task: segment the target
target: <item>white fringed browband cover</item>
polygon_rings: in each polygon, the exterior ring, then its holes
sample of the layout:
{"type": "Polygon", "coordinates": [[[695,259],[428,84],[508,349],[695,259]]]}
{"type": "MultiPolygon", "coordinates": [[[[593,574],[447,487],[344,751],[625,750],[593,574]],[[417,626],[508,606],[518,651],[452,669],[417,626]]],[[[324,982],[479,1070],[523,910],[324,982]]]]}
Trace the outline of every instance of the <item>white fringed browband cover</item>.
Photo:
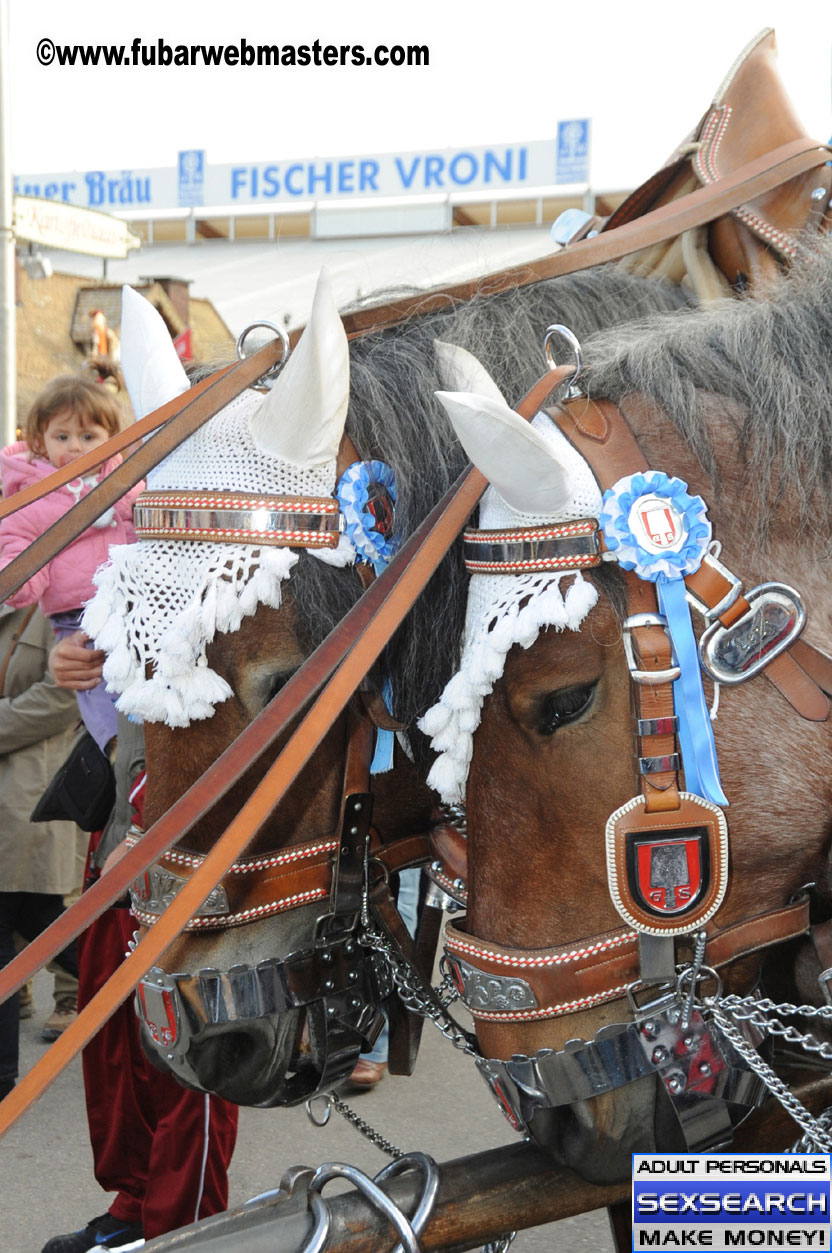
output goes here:
{"type": "MultiPolygon", "coordinates": [[[[119,693],[117,708],[147,721],[160,721],[175,727],[213,715],[215,706],[233,694],[226,681],[208,666],[205,649],[217,633],[232,632],[262,604],[280,607],[282,585],[299,558],[294,549],[186,540],[146,540],[110,549],[110,562],[95,575],[97,593],[84,612],[83,629],[108,654],[103,674],[109,688],[119,693]]],[[[148,491],[172,489],[204,491],[221,477],[223,490],[273,495],[330,496],[334,490],[336,471],[335,459],[312,466],[297,466],[276,457],[264,456],[252,434],[250,420],[263,403],[263,396],[250,390],[239,396],[150,472],[147,482],[148,491]]],[[[356,555],[353,546],[343,535],[337,548],[311,550],[316,559],[335,566],[352,565],[356,555]]]]}
{"type": "MultiPolygon", "coordinates": [[[[483,701],[503,673],[506,656],[514,645],[530,648],[543,628],[578,630],[599,597],[596,588],[577,571],[520,574],[471,574],[460,668],[446,686],[439,700],[418,723],[438,754],[427,780],[447,804],[464,802],[467,777],[473,750],[473,735],[479,725],[483,701]]],[[[507,504],[492,486],[487,489],[480,505],[479,528],[483,530],[511,529],[598,517],[601,507],[601,492],[586,462],[544,413],[533,419],[533,428],[556,450],[559,461],[569,470],[572,495],[554,517],[521,513],[507,504]]]]}

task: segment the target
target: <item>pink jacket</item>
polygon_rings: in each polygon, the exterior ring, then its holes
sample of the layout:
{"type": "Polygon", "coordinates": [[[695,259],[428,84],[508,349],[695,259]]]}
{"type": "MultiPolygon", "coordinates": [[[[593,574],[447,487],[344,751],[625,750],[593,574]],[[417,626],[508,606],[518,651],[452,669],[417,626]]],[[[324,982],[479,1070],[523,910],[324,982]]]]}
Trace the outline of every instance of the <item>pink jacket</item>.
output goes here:
{"type": "MultiPolygon", "coordinates": [[[[111,545],[135,543],[136,536],[132,521],[132,503],[145,486],[141,482],[119,500],[111,510],[78,537],[7,600],[8,605],[19,607],[37,602],[45,614],[53,615],[82,607],[94,594],[92,577],[98,567],[107,562],[111,545]]],[[[6,566],[101,480],[122,462],[121,455],[115,455],[86,480],[77,479],[0,521],[0,570],[6,566]]],[[[44,459],[31,459],[25,442],[17,442],[0,451],[0,470],[4,497],[8,497],[32,483],[43,479],[53,472],[53,467],[44,459]]]]}

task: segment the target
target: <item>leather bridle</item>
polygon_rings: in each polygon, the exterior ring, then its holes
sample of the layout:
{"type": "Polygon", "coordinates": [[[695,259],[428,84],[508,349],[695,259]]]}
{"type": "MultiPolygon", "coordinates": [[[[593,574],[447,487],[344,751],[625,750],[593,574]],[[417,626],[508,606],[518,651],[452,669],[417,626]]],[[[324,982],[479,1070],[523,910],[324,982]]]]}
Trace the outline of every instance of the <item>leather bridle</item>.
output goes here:
{"type": "MultiPolygon", "coordinates": [[[[267,1104],[296,1103],[330,1087],[350,1072],[362,1048],[372,1044],[385,1022],[380,1006],[393,989],[381,963],[357,941],[362,920],[366,923],[373,902],[386,892],[390,873],[423,863],[430,856],[427,832],[385,840],[371,824],[373,800],[369,776],[376,730],[369,718],[350,707],[346,714],[347,729],[338,826],[330,835],[232,862],[183,931],[204,934],[238,927],[329,900],[329,908],[317,916],[305,948],[249,966],[237,964],[230,970],[174,974],[154,965],[137,986],[136,1009],[149,1037],[167,1067],[185,1082],[200,1085],[190,1050],[206,1032],[301,1009],[307,1013],[309,1048],[277,1080],[267,1104]]],[[[173,491],[141,493],[134,505],[138,538],[247,544],[312,549],[336,546],[342,523],[336,498],[257,496],[246,493],[173,491]]],[[[168,849],[130,888],[133,912],[141,926],[152,927],[206,859],[204,855],[177,845],[168,849]]],[[[128,836],[128,848],[141,841],[143,832],[135,825],[128,836]]],[[[345,453],[356,456],[350,440],[345,453]]]]}
{"type": "MultiPolygon", "coordinates": [[[[537,1113],[611,1091],[651,1073],[657,1074],[672,1100],[689,1149],[725,1142],[738,1116],[765,1097],[765,1086],[749,1080],[748,1068],[696,1013],[682,1022],[676,971],[691,963],[692,938],[683,925],[651,928],[641,916],[639,929],[624,927],[550,949],[525,950],[476,939],[460,923],[446,925],[446,959],[461,997],[476,1021],[507,1024],[556,1018],[617,1001],[629,1002],[628,1021],[604,1030],[602,1039],[561,1051],[545,1049],[536,1056],[481,1060],[480,1068],[512,1124],[523,1130],[537,1113]],[[711,1102],[706,1118],[688,1118],[693,1092],[702,1115],[702,1101],[711,1102]]],[[[737,683],[762,673],[805,720],[826,721],[832,689],[832,659],[798,637],[806,619],[796,592],[770,583],[743,594],[740,581],[709,552],[685,582],[689,598],[707,620],[702,650],[705,666],[715,665],[717,680],[737,683]],[[775,627],[768,635],[752,629],[758,613],[772,604],[775,627]]],[[[626,824],[633,809],[640,825],[671,833],[701,820],[703,801],[679,789],[680,756],[672,685],[679,672],[666,621],[659,612],[654,584],[622,569],[626,592],[625,643],[634,699],[638,796],[609,819],[626,824]]],[[[492,532],[466,531],[464,556],[471,572],[575,571],[602,564],[607,546],[594,518],[579,522],[492,532]]],[[[578,396],[547,412],[588,462],[603,492],[626,476],[650,470],[625,417],[615,405],[578,396]]],[[[695,930],[704,932],[698,967],[715,973],[744,958],[808,933],[809,901],[805,894],[782,906],[724,926],[719,925],[720,896],[715,892],[712,907],[695,930]]],[[[431,877],[448,883],[452,872],[440,857],[431,867],[431,877]]]]}
{"type": "MultiPolygon", "coordinates": [[[[154,966],[137,986],[136,1011],[166,1067],[187,1083],[200,1085],[190,1048],[215,1030],[302,1009],[305,1013],[309,1047],[276,1079],[266,1105],[295,1104],[331,1087],[351,1071],[361,1050],[376,1039],[385,1021],[380,1007],[393,990],[386,968],[358,942],[362,921],[388,891],[389,873],[422,863],[428,857],[428,834],[411,835],[385,843],[371,822],[373,801],[369,772],[375,730],[366,718],[349,709],[338,828],[327,837],[234,862],[184,930],[197,933],[240,926],[320,902],[322,909],[311,926],[308,944],[281,957],[271,957],[252,965],[237,962],[232,969],[176,974],[154,966]]],[[[153,926],[192,873],[204,862],[204,856],[175,846],[166,852],[131,889],[133,913],[143,926],[153,926]]],[[[128,838],[132,845],[143,835],[136,827],[128,838]]]]}

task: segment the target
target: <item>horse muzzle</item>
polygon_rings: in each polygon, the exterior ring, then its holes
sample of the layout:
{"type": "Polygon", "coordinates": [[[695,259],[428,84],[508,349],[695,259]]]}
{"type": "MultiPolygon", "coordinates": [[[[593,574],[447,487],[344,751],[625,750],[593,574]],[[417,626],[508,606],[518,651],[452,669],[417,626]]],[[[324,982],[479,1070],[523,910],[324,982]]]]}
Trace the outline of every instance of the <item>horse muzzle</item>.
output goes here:
{"type": "Polygon", "coordinates": [[[766,1098],[766,1087],[712,1023],[695,1010],[687,1016],[685,1003],[676,993],[669,993],[632,1022],[608,1025],[591,1041],[573,1040],[560,1050],[542,1049],[532,1056],[516,1054],[506,1061],[482,1059],[477,1065],[509,1121],[551,1155],[592,1182],[607,1183],[629,1176],[631,1152],[706,1152],[730,1144],[735,1126],[766,1098]]]}
{"type": "Polygon", "coordinates": [[[323,938],[315,947],[252,965],[237,965],[225,972],[208,968],[196,974],[170,973],[156,967],[137,986],[136,1006],[146,1044],[154,1052],[162,1068],[173,1073],[184,1085],[219,1094],[239,1104],[276,1105],[297,1103],[331,1087],[350,1072],[362,1049],[373,1043],[385,1022],[377,1004],[392,992],[383,967],[347,933],[323,938]],[[300,1016],[306,1014],[310,1051],[302,1052],[296,1043],[301,1033],[300,1016]]]}

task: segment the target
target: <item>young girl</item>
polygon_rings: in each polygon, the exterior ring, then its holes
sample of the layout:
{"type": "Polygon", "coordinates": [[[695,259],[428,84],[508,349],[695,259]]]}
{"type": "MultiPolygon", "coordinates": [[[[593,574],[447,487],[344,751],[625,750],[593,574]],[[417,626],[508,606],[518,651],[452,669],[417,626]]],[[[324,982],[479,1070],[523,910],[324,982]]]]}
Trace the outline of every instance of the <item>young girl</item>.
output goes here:
{"type": "MultiPolygon", "coordinates": [[[[0,451],[0,474],[5,498],[70,463],[119,432],[122,413],[112,393],[98,383],[64,375],[52,381],[37,397],[26,420],[25,439],[0,451]]],[[[136,538],[132,523],[132,505],[144,485],[140,482],[6,601],[15,608],[37,602],[49,617],[59,640],[79,628],[82,609],[94,592],[92,577],[98,567],[107,562],[111,545],[133,543],[136,538]]],[[[79,478],[0,521],[0,568],[4,567],[122,462],[119,454],[88,475],[79,478]]],[[[90,690],[77,693],[81,715],[91,734],[103,751],[116,733],[116,711],[103,683],[90,690]]]]}

